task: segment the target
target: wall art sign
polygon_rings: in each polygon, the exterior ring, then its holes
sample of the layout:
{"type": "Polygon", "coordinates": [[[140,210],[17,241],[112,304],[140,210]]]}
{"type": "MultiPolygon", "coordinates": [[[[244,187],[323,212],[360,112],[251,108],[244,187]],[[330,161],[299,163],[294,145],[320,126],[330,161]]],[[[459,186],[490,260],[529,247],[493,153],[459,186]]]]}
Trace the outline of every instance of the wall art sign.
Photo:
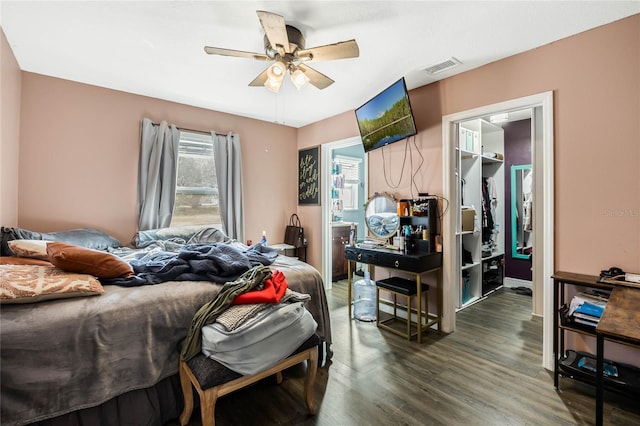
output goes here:
{"type": "Polygon", "coordinates": [[[298,161],[298,205],[320,205],[320,158],[319,156],[320,150],[319,146],[299,150],[298,161]]]}

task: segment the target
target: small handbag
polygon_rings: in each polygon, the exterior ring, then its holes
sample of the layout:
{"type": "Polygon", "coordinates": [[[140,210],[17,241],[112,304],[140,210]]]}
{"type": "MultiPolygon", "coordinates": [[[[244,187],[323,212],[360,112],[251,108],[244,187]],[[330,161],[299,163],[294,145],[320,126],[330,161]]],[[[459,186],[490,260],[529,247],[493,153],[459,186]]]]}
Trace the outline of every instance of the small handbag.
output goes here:
{"type": "Polygon", "coordinates": [[[301,225],[300,221],[297,215],[295,213],[290,216],[289,224],[286,227],[285,234],[284,243],[290,245],[294,246],[296,248],[305,247],[304,229],[301,225]]]}

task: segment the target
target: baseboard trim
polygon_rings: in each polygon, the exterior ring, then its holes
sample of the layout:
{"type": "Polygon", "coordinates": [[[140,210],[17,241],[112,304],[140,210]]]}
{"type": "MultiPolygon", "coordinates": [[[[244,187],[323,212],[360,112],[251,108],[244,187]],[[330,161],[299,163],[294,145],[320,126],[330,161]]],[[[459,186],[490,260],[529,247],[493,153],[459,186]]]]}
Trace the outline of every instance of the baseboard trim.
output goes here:
{"type": "Polygon", "coordinates": [[[504,280],[504,287],[510,288],[521,287],[525,287],[533,290],[532,281],[524,280],[515,278],[505,277],[504,280]]]}

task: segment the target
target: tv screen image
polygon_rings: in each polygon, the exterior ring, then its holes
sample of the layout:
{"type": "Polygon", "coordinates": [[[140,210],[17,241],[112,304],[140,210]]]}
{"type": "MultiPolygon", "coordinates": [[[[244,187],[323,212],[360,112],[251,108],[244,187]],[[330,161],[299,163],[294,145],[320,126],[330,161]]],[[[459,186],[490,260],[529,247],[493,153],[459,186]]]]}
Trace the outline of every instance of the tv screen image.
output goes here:
{"type": "Polygon", "coordinates": [[[404,77],[396,82],[370,100],[355,111],[358,125],[365,152],[375,149],[417,134],[404,77]]]}

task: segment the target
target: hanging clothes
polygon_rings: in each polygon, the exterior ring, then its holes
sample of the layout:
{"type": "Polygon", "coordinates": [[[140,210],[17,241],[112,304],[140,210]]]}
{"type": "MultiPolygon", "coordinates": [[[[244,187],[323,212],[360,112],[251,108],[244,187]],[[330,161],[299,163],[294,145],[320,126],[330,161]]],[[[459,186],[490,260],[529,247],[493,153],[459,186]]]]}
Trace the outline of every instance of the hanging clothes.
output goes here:
{"type": "Polygon", "coordinates": [[[532,189],[532,173],[530,172],[525,175],[522,186],[523,198],[523,230],[531,232],[532,230],[532,204],[533,200],[532,189]]]}
{"type": "Polygon", "coordinates": [[[482,183],[482,229],[482,241],[485,243],[490,241],[495,227],[495,208],[497,201],[497,190],[494,178],[490,177],[488,178],[483,178],[482,183]]]}

